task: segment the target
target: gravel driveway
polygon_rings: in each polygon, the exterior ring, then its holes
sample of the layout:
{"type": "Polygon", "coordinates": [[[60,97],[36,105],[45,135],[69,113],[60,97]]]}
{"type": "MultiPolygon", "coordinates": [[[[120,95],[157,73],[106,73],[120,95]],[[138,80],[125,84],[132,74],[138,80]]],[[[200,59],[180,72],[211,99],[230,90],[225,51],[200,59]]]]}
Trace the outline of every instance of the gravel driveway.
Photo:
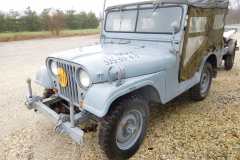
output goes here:
{"type": "MultiPolygon", "coordinates": [[[[213,79],[212,86],[209,94],[206,99],[200,102],[196,102],[191,100],[186,92],[165,105],[150,103],[150,109],[151,113],[150,122],[146,138],[138,151],[132,159],[218,159],[240,159],[240,56],[240,52],[237,52],[233,69],[229,71],[225,70],[223,64],[219,70],[217,79],[213,79]]],[[[104,159],[98,149],[97,134],[93,132],[85,134],[85,146],[81,147],[68,137],[62,137],[54,132],[55,126],[43,116],[39,113],[27,110],[24,104],[25,101],[24,96],[28,91],[25,79],[29,76],[33,81],[39,67],[45,65],[45,60],[47,56],[53,53],[86,45],[89,45],[99,41],[99,36],[88,36],[84,37],[76,37],[53,39],[35,40],[0,43],[0,120],[0,159],[104,159]]],[[[33,94],[42,95],[43,88],[32,82],[33,94]]],[[[236,26],[239,31],[235,36],[238,40],[240,45],[240,25],[236,26]]],[[[84,124],[89,126],[89,123],[84,124]]]]}

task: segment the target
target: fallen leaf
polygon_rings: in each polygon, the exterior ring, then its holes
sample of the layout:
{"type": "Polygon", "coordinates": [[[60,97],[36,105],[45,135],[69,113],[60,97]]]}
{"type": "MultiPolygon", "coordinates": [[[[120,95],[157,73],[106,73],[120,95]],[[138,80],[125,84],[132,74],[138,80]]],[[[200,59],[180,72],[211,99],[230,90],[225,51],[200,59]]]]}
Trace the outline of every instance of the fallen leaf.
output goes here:
{"type": "Polygon", "coordinates": [[[234,136],[236,136],[236,133],[232,131],[231,134],[234,136]]]}

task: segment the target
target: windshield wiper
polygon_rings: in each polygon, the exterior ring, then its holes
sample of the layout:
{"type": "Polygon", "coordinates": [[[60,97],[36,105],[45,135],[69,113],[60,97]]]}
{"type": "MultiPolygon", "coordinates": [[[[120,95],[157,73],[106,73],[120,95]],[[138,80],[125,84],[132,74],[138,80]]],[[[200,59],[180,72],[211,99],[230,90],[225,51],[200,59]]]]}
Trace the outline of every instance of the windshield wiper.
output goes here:
{"type": "Polygon", "coordinates": [[[151,16],[153,16],[151,15],[155,12],[159,5],[159,4],[160,3],[156,4],[153,10],[146,18],[147,19],[151,16]]]}
{"type": "Polygon", "coordinates": [[[152,15],[156,10],[158,8],[159,4],[156,4],[153,10],[146,18],[147,27],[149,28],[149,27],[147,19],[151,16],[152,16],[152,15]]]}
{"type": "Polygon", "coordinates": [[[123,14],[122,7],[120,8],[121,16],[120,25],[119,32],[121,30],[121,26],[123,17],[123,14]]]}

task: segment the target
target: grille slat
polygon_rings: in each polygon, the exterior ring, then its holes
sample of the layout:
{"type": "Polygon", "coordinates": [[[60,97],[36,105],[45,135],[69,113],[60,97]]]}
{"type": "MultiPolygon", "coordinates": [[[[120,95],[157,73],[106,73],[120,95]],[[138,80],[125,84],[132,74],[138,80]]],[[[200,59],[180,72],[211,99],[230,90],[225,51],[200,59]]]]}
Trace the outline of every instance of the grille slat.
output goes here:
{"type": "Polygon", "coordinates": [[[78,104],[78,97],[77,86],[75,74],[75,67],[64,63],[65,62],[57,62],[57,66],[64,69],[64,70],[66,74],[68,79],[67,85],[66,87],[62,87],[59,83],[60,93],[61,95],[69,99],[69,100],[71,99],[75,100],[73,101],[78,104]]]}
{"type": "Polygon", "coordinates": [[[71,84],[70,79],[68,68],[68,65],[65,65],[65,69],[64,69],[67,75],[68,80],[67,87],[70,88],[70,89],[68,89],[67,88],[68,94],[68,98],[72,99],[71,98],[71,91],[69,90],[71,89],[70,85],[71,84]]]}
{"type": "Polygon", "coordinates": [[[76,100],[74,94],[75,96],[74,91],[74,87],[73,89],[74,82],[72,70],[71,68],[73,67],[69,66],[68,70],[70,74],[70,78],[71,84],[70,83],[71,89],[71,95],[72,93],[71,98],[75,101],[76,100]]]}
{"type": "MultiPolygon", "coordinates": [[[[77,87],[77,83],[74,83],[73,87],[74,86],[75,95],[74,93],[76,101],[78,100],[78,96],[77,87]]],[[[76,80],[75,72],[75,68],[73,67],[72,66],[73,79],[76,80]]]]}
{"type": "Polygon", "coordinates": [[[72,85],[73,85],[72,74],[71,69],[70,71],[70,67],[69,64],[67,68],[69,75],[69,81],[71,82],[70,85],[71,91],[70,89],[71,99],[75,100],[74,98],[74,94],[73,90],[74,92],[72,85]]]}
{"type": "MultiPolygon", "coordinates": [[[[61,86],[62,87],[64,91],[64,96],[65,94],[68,98],[66,88],[61,86]]],[[[65,69],[64,68],[64,64],[61,64],[61,68],[65,69]]]]}
{"type": "MultiPolygon", "coordinates": [[[[66,89],[66,94],[68,98],[70,98],[69,91],[69,89],[68,90],[67,85],[69,87],[68,84],[69,86],[69,82],[68,82],[66,87],[63,87],[66,89]]],[[[65,72],[66,72],[67,72],[66,68],[66,64],[63,64],[63,67],[65,68],[63,68],[65,72]]],[[[66,73],[66,74],[67,74],[68,73],[66,73]]]]}

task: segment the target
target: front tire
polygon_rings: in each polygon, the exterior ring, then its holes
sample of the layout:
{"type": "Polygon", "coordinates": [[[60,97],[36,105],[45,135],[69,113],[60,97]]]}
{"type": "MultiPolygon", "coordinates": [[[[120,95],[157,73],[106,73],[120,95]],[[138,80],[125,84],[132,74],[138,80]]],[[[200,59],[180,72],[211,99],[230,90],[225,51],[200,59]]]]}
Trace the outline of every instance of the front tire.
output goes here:
{"type": "MultiPolygon", "coordinates": [[[[51,89],[47,89],[45,88],[43,93],[43,97],[42,98],[44,99],[49,98],[54,94],[55,94],[53,90],[51,89]]],[[[57,104],[50,104],[48,107],[52,109],[55,109],[56,105],[57,104]]]]}
{"type": "Polygon", "coordinates": [[[200,81],[200,82],[191,88],[189,89],[189,93],[192,99],[198,101],[205,99],[210,89],[213,75],[212,67],[210,63],[208,62],[206,62],[202,70],[200,81]]]}
{"type": "Polygon", "coordinates": [[[51,89],[47,89],[45,88],[43,93],[43,97],[41,98],[45,99],[50,97],[54,94],[55,94],[53,90],[51,89]]]}
{"type": "Polygon", "coordinates": [[[127,159],[133,156],[137,151],[143,141],[146,134],[148,125],[149,117],[149,108],[147,102],[142,97],[138,95],[134,95],[130,94],[122,97],[117,100],[111,105],[109,110],[102,120],[99,133],[99,143],[101,151],[110,159],[127,159]]]}
{"type": "MultiPolygon", "coordinates": [[[[65,113],[66,112],[64,107],[64,110],[59,110],[59,108],[62,108],[61,103],[59,102],[56,103],[48,105],[48,107],[55,111],[55,112],[59,114],[60,113],[65,113]]],[[[56,93],[52,90],[54,89],[46,89],[46,87],[43,93],[43,97],[42,98],[44,99],[49,98],[54,94],[56,93]]]]}

